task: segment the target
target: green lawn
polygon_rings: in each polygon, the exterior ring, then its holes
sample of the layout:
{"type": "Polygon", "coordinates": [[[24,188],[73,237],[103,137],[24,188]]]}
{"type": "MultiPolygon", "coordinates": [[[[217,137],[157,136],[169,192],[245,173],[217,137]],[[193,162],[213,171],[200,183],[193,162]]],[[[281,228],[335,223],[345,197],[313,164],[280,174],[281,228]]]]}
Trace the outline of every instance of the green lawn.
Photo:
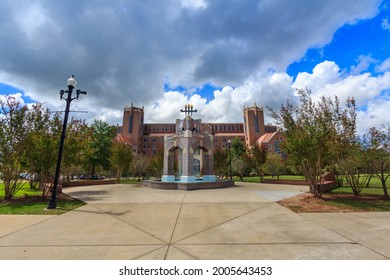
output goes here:
{"type": "MultiPolygon", "coordinates": [[[[15,198],[27,196],[38,196],[42,195],[42,190],[40,190],[30,189],[30,187],[29,183],[25,182],[27,183],[22,187],[22,189],[18,191],[15,195],[15,198]]],[[[5,192],[4,187],[4,183],[0,183],[0,200],[4,199],[5,192]]]]}
{"type": "MultiPolygon", "coordinates": [[[[305,177],[300,175],[280,175],[279,178],[281,180],[305,180],[305,177]]],[[[268,176],[264,176],[265,179],[277,179],[277,177],[275,176],[273,177],[269,175],[268,176]]]]}
{"type": "Polygon", "coordinates": [[[23,199],[20,200],[16,199],[9,201],[4,201],[0,202],[0,214],[25,215],[57,215],[62,214],[75,209],[81,206],[85,205],[85,203],[81,201],[75,199],[71,200],[65,200],[57,199],[57,209],[51,210],[46,210],[47,204],[48,206],[49,199],[41,200],[42,199],[36,200],[27,201],[23,199]]]}
{"type": "MultiPolygon", "coordinates": [[[[305,178],[304,176],[296,175],[283,175],[279,176],[280,181],[281,180],[305,180],[305,178]]],[[[250,182],[259,183],[259,176],[255,176],[251,177],[244,177],[244,182],[250,182]]],[[[264,179],[277,179],[277,177],[272,178],[272,176],[264,176],[264,179]]],[[[234,176],[233,179],[234,181],[238,181],[241,179],[238,177],[234,176]]]]}
{"type": "Polygon", "coordinates": [[[41,198],[42,192],[41,190],[34,190],[30,189],[29,184],[25,184],[22,189],[18,191],[12,200],[8,201],[4,201],[4,184],[0,182],[0,214],[13,214],[18,215],[27,214],[44,215],[46,214],[51,215],[55,215],[62,214],[69,211],[77,208],[85,204],[84,202],[64,196],[65,199],[58,197],[57,202],[57,210],[45,210],[48,204],[49,200],[48,198],[41,198]]]}
{"type": "MultiPolygon", "coordinates": [[[[360,194],[363,195],[384,195],[382,187],[364,187],[361,192],[360,194]]],[[[335,189],[330,192],[333,194],[353,194],[351,187],[347,186],[343,187],[340,187],[335,189]]]]}
{"type": "Polygon", "coordinates": [[[380,200],[371,200],[373,201],[367,200],[355,200],[347,198],[339,198],[336,200],[323,202],[325,203],[336,206],[355,210],[364,211],[374,211],[378,212],[383,211],[390,211],[390,201],[380,200]]]}

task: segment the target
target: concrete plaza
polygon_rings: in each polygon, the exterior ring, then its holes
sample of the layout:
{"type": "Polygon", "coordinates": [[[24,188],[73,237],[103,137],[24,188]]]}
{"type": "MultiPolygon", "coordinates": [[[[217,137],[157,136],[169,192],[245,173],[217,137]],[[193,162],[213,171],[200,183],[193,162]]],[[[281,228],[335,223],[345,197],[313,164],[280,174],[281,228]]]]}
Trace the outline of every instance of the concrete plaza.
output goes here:
{"type": "Polygon", "coordinates": [[[65,188],[64,192],[88,203],[82,207],[59,216],[49,215],[42,216],[32,215],[16,216],[0,215],[0,259],[57,259],[61,260],[104,259],[190,260],[199,259],[285,259],[333,259],[367,260],[372,259],[390,259],[390,213],[315,213],[297,214],[281,206],[275,202],[281,199],[307,191],[307,187],[248,183],[237,183],[236,187],[224,189],[188,191],[150,189],[139,185],[107,185],[65,188]]]}

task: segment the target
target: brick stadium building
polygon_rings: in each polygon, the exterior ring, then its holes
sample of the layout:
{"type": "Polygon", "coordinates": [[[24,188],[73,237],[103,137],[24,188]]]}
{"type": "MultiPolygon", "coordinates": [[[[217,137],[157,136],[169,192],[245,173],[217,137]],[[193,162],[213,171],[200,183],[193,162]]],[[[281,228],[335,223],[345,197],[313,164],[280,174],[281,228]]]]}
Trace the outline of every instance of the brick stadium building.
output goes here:
{"type": "MultiPolygon", "coordinates": [[[[243,114],[243,123],[201,123],[201,134],[212,134],[214,139],[214,148],[228,148],[228,140],[232,141],[236,138],[241,139],[248,148],[256,142],[262,145],[266,145],[270,152],[280,153],[280,145],[283,140],[283,136],[278,130],[276,126],[269,125],[265,125],[264,120],[264,109],[255,105],[251,107],[244,107],[243,114]]],[[[176,134],[176,127],[178,120],[174,123],[144,123],[144,108],[134,107],[133,104],[129,107],[125,107],[123,115],[123,125],[118,127],[117,141],[130,144],[133,148],[133,153],[138,154],[151,155],[156,154],[156,151],[164,148],[164,135],[176,134]]]]}

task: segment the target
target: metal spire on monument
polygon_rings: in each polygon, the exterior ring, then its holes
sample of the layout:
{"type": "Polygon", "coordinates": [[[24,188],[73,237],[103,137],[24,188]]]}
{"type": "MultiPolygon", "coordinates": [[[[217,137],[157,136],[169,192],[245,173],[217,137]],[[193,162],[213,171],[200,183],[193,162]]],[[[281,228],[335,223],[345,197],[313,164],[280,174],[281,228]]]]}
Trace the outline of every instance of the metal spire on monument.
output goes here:
{"type": "Polygon", "coordinates": [[[192,109],[194,108],[193,105],[194,104],[185,104],[184,109],[181,109],[180,112],[184,112],[186,117],[190,116],[191,118],[193,114],[194,113],[198,111],[196,109],[192,109]]]}

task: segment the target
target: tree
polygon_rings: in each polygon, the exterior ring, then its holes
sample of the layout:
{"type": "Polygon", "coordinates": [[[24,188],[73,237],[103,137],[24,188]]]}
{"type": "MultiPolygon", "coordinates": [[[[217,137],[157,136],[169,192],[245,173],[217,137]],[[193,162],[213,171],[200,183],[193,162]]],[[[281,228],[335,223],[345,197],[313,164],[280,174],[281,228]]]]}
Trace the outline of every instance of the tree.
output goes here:
{"type": "Polygon", "coordinates": [[[95,174],[95,170],[97,167],[101,167],[104,169],[108,169],[110,164],[110,154],[112,142],[112,138],[114,138],[116,131],[115,126],[110,125],[103,121],[99,120],[95,120],[91,126],[90,136],[91,135],[90,139],[85,147],[84,152],[85,163],[91,172],[91,177],[95,174]]]}
{"type": "Polygon", "coordinates": [[[279,179],[279,176],[284,173],[286,172],[286,167],[285,160],[280,154],[274,153],[272,153],[268,155],[265,165],[265,171],[273,176],[277,176],[277,179],[279,179]]]}
{"type": "Polygon", "coordinates": [[[229,168],[229,153],[227,149],[217,148],[214,153],[214,169],[215,173],[218,177],[222,178],[225,176],[227,176],[229,168]]]}
{"type": "Polygon", "coordinates": [[[323,183],[321,177],[324,167],[336,162],[342,162],[349,155],[349,151],[348,147],[353,145],[356,138],[356,106],[353,98],[348,98],[345,109],[341,109],[337,97],[334,99],[322,97],[316,104],[311,97],[311,90],[300,90],[297,93],[300,103],[296,106],[288,100],[286,104],[282,106],[278,113],[271,109],[271,115],[282,128],[286,140],[282,146],[290,161],[299,166],[309,185],[312,193],[317,197],[321,197],[323,190],[323,183]]]}
{"type": "Polygon", "coordinates": [[[345,178],[353,191],[354,195],[359,195],[362,190],[368,183],[370,179],[371,175],[368,171],[370,166],[368,155],[368,151],[362,149],[361,145],[355,145],[353,149],[350,146],[349,154],[343,158],[343,160],[338,163],[338,165],[345,178]]]}
{"type": "Polygon", "coordinates": [[[124,170],[128,170],[133,159],[132,149],[131,146],[126,143],[122,143],[114,141],[111,147],[110,160],[110,162],[111,166],[115,172],[116,176],[117,183],[119,183],[121,177],[124,170]]]}
{"type": "Polygon", "coordinates": [[[139,183],[141,180],[141,179],[145,178],[149,165],[150,161],[150,158],[146,156],[138,155],[137,155],[131,163],[130,167],[130,171],[134,178],[137,178],[139,183]]]}
{"type": "Polygon", "coordinates": [[[256,142],[255,142],[248,151],[248,155],[250,166],[255,173],[259,176],[259,179],[260,183],[263,183],[264,171],[264,166],[267,159],[268,149],[264,146],[256,142]]]}
{"type": "Polygon", "coordinates": [[[26,169],[31,174],[30,179],[30,188],[37,188],[38,186],[43,189],[44,184],[48,183],[53,172],[54,172],[55,164],[58,154],[59,136],[61,132],[61,121],[58,113],[53,116],[47,108],[43,107],[43,104],[39,103],[33,105],[28,112],[27,117],[29,125],[27,142],[29,147],[24,156],[24,162],[23,164],[26,169]]]}
{"type": "Polygon", "coordinates": [[[387,127],[383,126],[381,130],[374,127],[370,128],[369,133],[363,136],[363,140],[366,148],[369,154],[369,161],[375,173],[381,182],[385,198],[389,199],[389,194],[387,189],[386,182],[390,175],[390,126],[387,127]]]}
{"type": "Polygon", "coordinates": [[[5,194],[4,199],[8,200],[12,198],[18,190],[22,188],[26,184],[26,180],[20,180],[19,175],[22,169],[22,160],[28,148],[27,143],[29,125],[26,117],[28,109],[26,106],[22,106],[14,97],[9,96],[4,98],[0,98],[0,174],[1,172],[5,188],[5,194]]]}
{"type": "Polygon", "coordinates": [[[92,129],[88,125],[85,120],[75,119],[77,118],[72,118],[69,123],[67,127],[65,143],[64,147],[64,151],[61,168],[63,174],[69,179],[72,175],[77,174],[79,175],[83,170],[82,166],[86,159],[85,151],[88,150],[87,146],[91,143],[92,133],[92,129]]]}
{"type": "Polygon", "coordinates": [[[246,150],[244,145],[242,141],[237,137],[232,141],[231,146],[232,166],[233,172],[239,175],[240,179],[240,181],[243,181],[243,178],[248,168],[248,161],[246,155],[246,150]]]}
{"type": "Polygon", "coordinates": [[[156,178],[161,178],[163,174],[164,153],[164,151],[163,149],[159,149],[156,154],[152,157],[149,164],[148,173],[152,176],[156,178]]]}

